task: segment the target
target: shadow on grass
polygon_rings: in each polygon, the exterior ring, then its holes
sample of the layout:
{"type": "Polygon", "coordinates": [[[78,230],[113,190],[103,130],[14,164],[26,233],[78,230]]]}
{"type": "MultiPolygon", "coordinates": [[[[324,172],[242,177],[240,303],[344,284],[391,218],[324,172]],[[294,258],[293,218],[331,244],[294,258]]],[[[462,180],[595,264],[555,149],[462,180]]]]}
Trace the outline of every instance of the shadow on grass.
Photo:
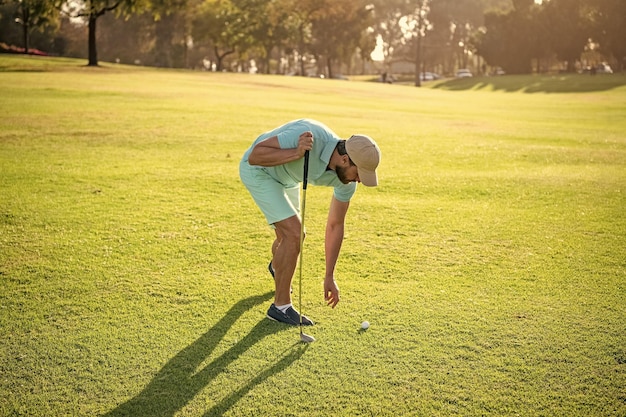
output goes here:
{"type": "Polygon", "coordinates": [[[38,73],[47,72],[47,71],[41,68],[19,68],[4,66],[0,66],[0,72],[11,72],[18,73],[22,72],[27,73],[35,72],[38,73]]]}
{"type": "MultiPolygon", "coordinates": [[[[192,400],[205,387],[250,348],[267,336],[288,328],[264,319],[255,325],[249,333],[228,350],[199,370],[200,365],[208,358],[238,318],[251,308],[270,299],[274,292],[244,299],[235,304],[216,325],[190,345],[181,351],[166,364],[143,390],[133,398],[107,413],[102,417],[141,416],[173,416],[192,400]]],[[[241,397],[268,378],[284,370],[301,357],[307,347],[296,344],[280,354],[281,358],[254,377],[244,386],[233,392],[206,412],[205,416],[220,415],[234,405],[241,397]]]]}
{"type": "Polygon", "coordinates": [[[281,353],[282,358],[273,365],[268,367],[251,380],[245,385],[225,398],[205,413],[203,417],[221,416],[223,414],[238,402],[238,400],[251,390],[257,385],[261,383],[268,378],[288,368],[291,364],[299,359],[305,352],[309,345],[296,342],[296,344],[291,346],[281,353]]]}
{"type": "Polygon", "coordinates": [[[539,93],[576,93],[606,91],[626,85],[626,76],[621,74],[599,75],[594,76],[579,74],[563,74],[559,75],[516,75],[493,77],[478,77],[448,80],[436,84],[431,88],[454,91],[475,90],[482,90],[512,92],[539,93]]]}

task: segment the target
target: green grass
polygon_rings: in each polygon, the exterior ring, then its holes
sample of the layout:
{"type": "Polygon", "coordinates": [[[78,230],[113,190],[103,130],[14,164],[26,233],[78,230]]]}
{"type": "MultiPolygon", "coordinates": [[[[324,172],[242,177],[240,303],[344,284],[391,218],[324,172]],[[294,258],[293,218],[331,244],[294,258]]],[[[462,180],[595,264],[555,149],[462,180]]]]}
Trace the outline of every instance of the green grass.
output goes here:
{"type": "Polygon", "coordinates": [[[626,77],[507,78],[448,81],[421,88],[376,83],[160,70],[104,64],[101,68],[86,68],[81,61],[0,56],[0,416],[326,416],[482,416],[625,416],[626,407],[626,77]],[[379,188],[360,187],[352,203],[337,276],[343,300],[333,311],[322,300],[324,223],[331,190],[315,186],[308,189],[304,277],[304,312],[319,323],[308,331],[318,342],[300,345],[297,331],[263,319],[272,296],[272,280],[266,271],[272,235],[238,178],[238,159],[258,134],[297,116],[322,119],[344,138],[359,131],[374,136],[383,151],[379,188]],[[358,330],[363,319],[371,322],[369,331],[358,330]]]}

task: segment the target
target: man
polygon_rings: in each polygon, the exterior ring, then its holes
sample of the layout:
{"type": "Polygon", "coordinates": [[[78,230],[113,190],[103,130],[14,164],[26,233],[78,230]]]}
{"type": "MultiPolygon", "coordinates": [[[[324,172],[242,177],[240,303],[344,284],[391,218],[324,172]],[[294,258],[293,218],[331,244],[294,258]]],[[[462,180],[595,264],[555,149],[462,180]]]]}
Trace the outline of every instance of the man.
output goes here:
{"type": "MultiPolygon", "coordinates": [[[[260,135],[245,153],[240,164],[240,177],[277,235],[271,247],[273,258],[268,267],[275,280],[275,298],[267,313],[268,318],[292,325],[299,325],[300,317],[291,302],[291,284],[300,252],[301,221],[299,217],[300,197],[300,184],[303,180],[303,165],[305,152],[309,150],[308,180],[309,184],[335,187],[330,205],[325,234],[325,248],[326,270],[324,282],[324,297],[328,305],[334,308],[340,300],[340,292],[334,277],[334,273],[343,239],[345,218],[351,198],[359,181],[367,186],[376,186],[378,182],[376,169],[380,161],[380,150],[375,142],[367,136],[355,135],[343,141],[330,129],[320,122],[309,119],[294,120],[260,135]]],[[[310,319],[302,316],[302,325],[314,325],[310,319]]]]}

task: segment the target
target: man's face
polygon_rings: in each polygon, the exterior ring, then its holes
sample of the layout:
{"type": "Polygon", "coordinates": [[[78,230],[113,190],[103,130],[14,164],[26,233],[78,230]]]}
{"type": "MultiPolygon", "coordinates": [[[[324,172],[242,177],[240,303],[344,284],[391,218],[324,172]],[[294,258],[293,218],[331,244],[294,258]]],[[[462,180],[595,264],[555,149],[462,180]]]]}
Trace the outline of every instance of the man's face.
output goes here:
{"type": "Polygon", "coordinates": [[[360,182],[358,174],[358,170],[355,165],[351,165],[346,168],[339,166],[336,167],[336,173],[338,177],[342,183],[347,184],[351,182],[360,182]]]}

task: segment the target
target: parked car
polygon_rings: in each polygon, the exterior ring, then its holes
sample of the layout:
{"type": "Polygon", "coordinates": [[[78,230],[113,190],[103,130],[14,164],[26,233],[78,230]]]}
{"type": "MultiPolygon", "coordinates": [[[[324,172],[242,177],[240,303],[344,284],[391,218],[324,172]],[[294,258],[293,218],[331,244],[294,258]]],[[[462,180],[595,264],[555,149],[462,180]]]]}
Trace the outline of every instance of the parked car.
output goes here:
{"type": "Polygon", "coordinates": [[[420,74],[420,80],[423,81],[431,81],[439,79],[440,77],[438,74],[430,72],[423,72],[421,73],[420,74]]]}
{"type": "Polygon", "coordinates": [[[613,72],[612,68],[606,63],[600,63],[602,64],[598,64],[596,68],[596,72],[599,74],[612,74],[613,72]]]}
{"type": "Polygon", "coordinates": [[[459,69],[456,73],[456,78],[466,78],[473,77],[473,74],[467,69],[459,69]]]}
{"type": "Polygon", "coordinates": [[[587,74],[595,75],[596,74],[612,74],[613,72],[612,68],[606,63],[602,63],[600,64],[591,66],[587,66],[583,68],[581,72],[587,74]]]}

